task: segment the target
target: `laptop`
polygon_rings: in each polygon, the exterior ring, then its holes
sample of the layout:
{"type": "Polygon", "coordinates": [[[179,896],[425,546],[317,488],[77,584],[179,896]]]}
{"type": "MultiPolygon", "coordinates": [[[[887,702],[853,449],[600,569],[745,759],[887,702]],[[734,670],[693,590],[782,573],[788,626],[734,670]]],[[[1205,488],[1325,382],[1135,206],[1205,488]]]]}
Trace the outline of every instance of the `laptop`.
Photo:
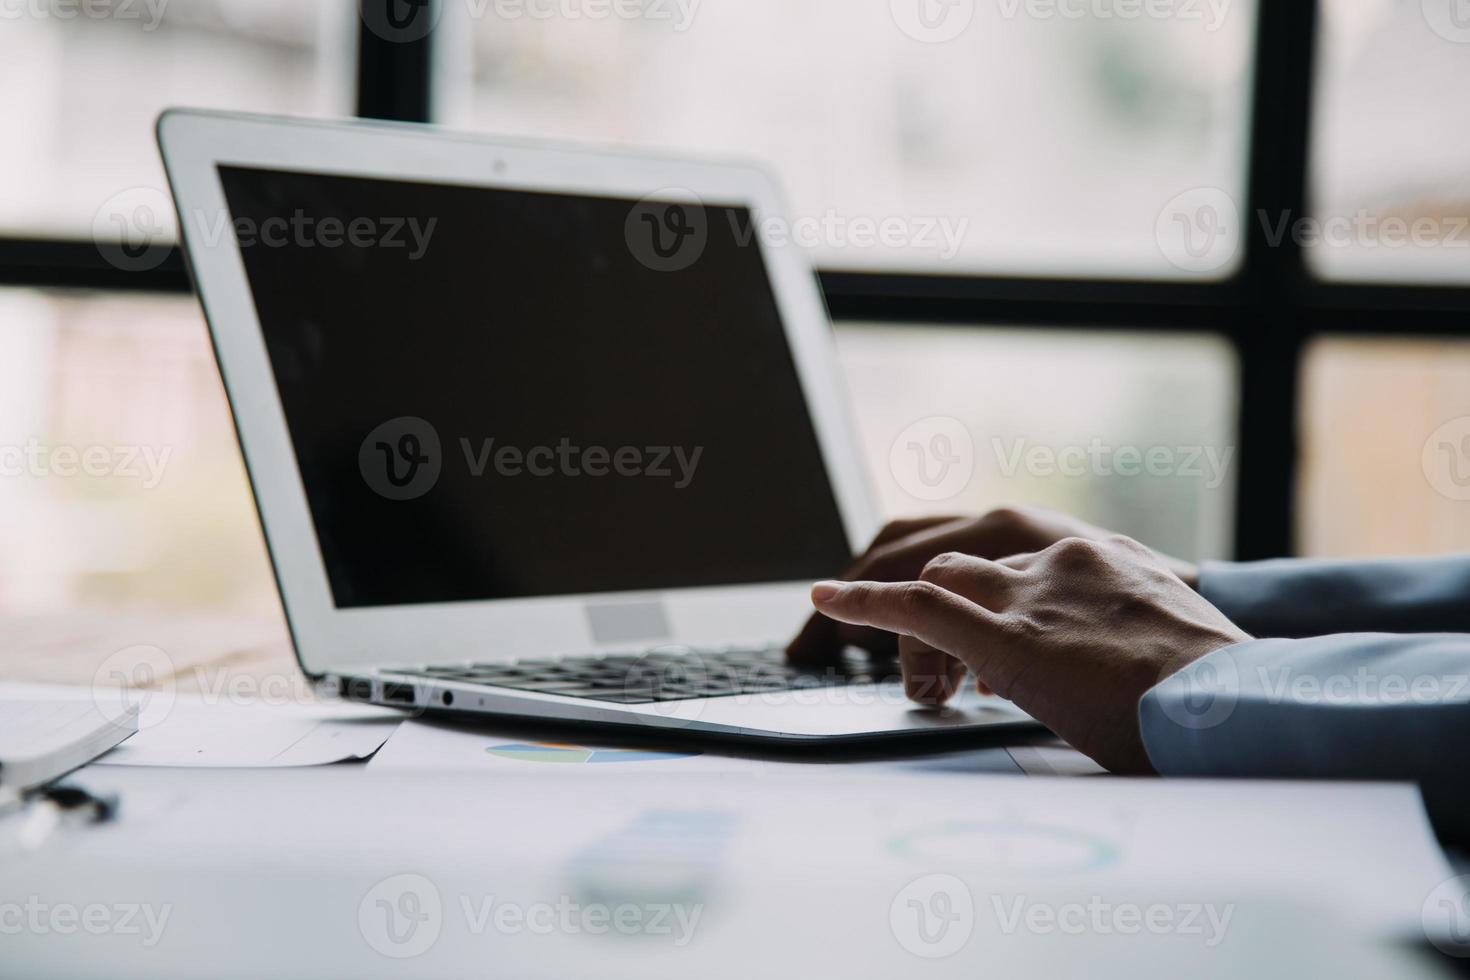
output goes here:
{"type": "Polygon", "coordinates": [[[774,184],[759,168],[566,145],[473,137],[415,125],[328,122],[171,109],[157,127],[193,281],[206,315],[301,669],[350,699],[422,712],[459,713],[767,742],[841,742],[1035,726],[1012,704],[972,692],[938,711],[907,702],[894,670],[856,656],[816,674],[787,667],[781,651],[810,610],[809,584],[844,567],[879,525],[839,383],[829,325],[813,274],[796,251],[761,232],[782,209],[774,184]]]}

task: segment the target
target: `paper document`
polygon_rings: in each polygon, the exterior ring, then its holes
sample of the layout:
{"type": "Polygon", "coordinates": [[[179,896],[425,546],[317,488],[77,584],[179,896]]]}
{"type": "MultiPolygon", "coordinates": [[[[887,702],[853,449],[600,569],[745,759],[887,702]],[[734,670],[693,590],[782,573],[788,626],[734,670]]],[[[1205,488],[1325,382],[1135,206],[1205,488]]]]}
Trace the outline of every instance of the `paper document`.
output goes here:
{"type": "Polygon", "coordinates": [[[303,977],[400,976],[409,957],[416,976],[559,977],[939,976],[1254,976],[1413,977],[1373,939],[1419,933],[1424,901],[1450,873],[1427,831],[1416,791],[1407,786],[948,776],[871,775],[833,766],[753,779],[694,774],[672,781],[630,762],[605,766],[626,776],[592,782],[576,774],[598,763],[560,764],[568,776],[403,774],[360,767],[269,771],[90,770],[88,789],[119,794],[123,804],[116,824],[72,833],[60,847],[0,864],[0,890],[50,905],[125,902],[155,913],[156,938],[27,932],[7,938],[6,971],[31,977],[92,975],[102,961],[111,977],[195,976],[202,961],[217,975],[243,977],[281,970],[303,977]],[[634,930],[618,933],[616,915],[626,915],[634,930]]]}
{"type": "Polygon", "coordinates": [[[1091,776],[1106,775],[1108,771],[1091,759],[1059,739],[1041,739],[1032,744],[1010,746],[1007,750],[1015,762],[1028,776],[1091,776]]]}
{"type": "Polygon", "coordinates": [[[664,743],[656,749],[636,749],[589,740],[534,738],[476,725],[407,720],[392,735],[369,763],[373,771],[426,772],[455,771],[589,777],[627,774],[635,770],[645,775],[724,774],[755,774],[833,768],[850,771],[1044,775],[1092,775],[1104,772],[1098,765],[1057,740],[1036,739],[1035,744],[968,748],[940,747],[934,752],[895,756],[877,750],[871,759],[848,754],[752,758],[727,754],[707,747],[664,743]]]}
{"type": "MultiPolygon", "coordinates": [[[[675,778],[703,774],[749,775],[805,772],[839,768],[847,771],[953,773],[1005,773],[1022,776],[1027,770],[1012,754],[1020,749],[995,746],[896,757],[879,755],[869,759],[851,755],[760,757],[730,755],[704,745],[664,743],[655,748],[639,748],[584,739],[577,741],[529,737],[491,728],[411,720],[403,722],[368,764],[374,772],[480,772],[584,778],[627,775],[634,772],[675,778]]],[[[1056,775],[1057,770],[1038,761],[1037,772],[1056,775]]],[[[1101,771],[1089,762],[1092,772],[1101,771]]]]}
{"type": "Polygon", "coordinates": [[[380,747],[402,720],[398,713],[366,706],[338,704],[248,702],[240,704],[189,695],[144,700],[137,735],[97,761],[99,765],[239,768],[316,766],[368,757],[380,747]]]}
{"type": "Polygon", "coordinates": [[[0,700],[0,788],[16,792],[43,785],[72,770],[86,764],[137,732],[138,725],[137,708],[109,715],[87,702],[72,700],[0,700]]]}
{"type": "Polygon", "coordinates": [[[341,717],[308,708],[265,707],[237,708],[176,703],[168,716],[141,729],[137,735],[98,760],[97,765],[237,768],[314,766],[369,757],[392,732],[399,719],[375,716],[341,717]]]}
{"type": "Polygon", "coordinates": [[[104,714],[115,716],[128,700],[138,703],[137,734],[96,761],[95,765],[242,768],[315,766],[368,757],[387,739],[404,716],[397,712],[361,705],[303,700],[231,700],[227,695],[144,691],[127,694],[117,690],[54,685],[0,684],[0,698],[43,698],[96,704],[104,714]]]}
{"type": "Polygon", "coordinates": [[[700,748],[665,744],[656,749],[637,748],[584,741],[546,740],[511,734],[501,734],[490,728],[458,726],[413,720],[403,722],[368,764],[373,772],[429,772],[450,771],[491,772],[522,776],[535,775],[566,777],[617,776],[632,772],[669,777],[700,773],[755,773],[768,764],[761,761],[725,756],[700,748]]]}

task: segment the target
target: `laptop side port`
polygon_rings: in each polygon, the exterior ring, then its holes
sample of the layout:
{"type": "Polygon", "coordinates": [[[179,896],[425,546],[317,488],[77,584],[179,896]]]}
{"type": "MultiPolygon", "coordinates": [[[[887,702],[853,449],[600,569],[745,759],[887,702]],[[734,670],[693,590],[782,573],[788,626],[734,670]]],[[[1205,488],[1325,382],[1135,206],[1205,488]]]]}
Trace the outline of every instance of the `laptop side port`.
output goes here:
{"type": "Polygon", "coordinates": [[[415,685],[404,683],[383,682],[382,702],[411,706],[415,704],[415,685]]]}
{"type": "Polygon", "coordinates": [[[369,703],[373,703],[373,683],[370,678],[352,677],[341,682],[343,696],[348,700],[352,701],[369,703]]]}

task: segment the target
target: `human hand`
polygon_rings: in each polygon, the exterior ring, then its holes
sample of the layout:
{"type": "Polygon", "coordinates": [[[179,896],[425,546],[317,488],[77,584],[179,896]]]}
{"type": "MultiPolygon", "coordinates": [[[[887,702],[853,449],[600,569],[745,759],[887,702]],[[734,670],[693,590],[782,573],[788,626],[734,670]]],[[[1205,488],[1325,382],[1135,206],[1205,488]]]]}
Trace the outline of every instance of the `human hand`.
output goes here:
{"type": "MultiPolygon", "coordinates": [[[[1066,538],[1102,540],[1111,536],[1110,532],[1058,512],[1029,507],[996,509],[978,518],[944,517],[896,521],[885,526],[865,553],[839,577],[849,581],[901,581],[917,579],[927,563],[938,555],[952,551],[992,560],[1041,551],[1066,538]]],[[[878,655],[892,657],[898,653],[894,634],[865,626],[839,623],[819,612],[813,615],[787,649],[789,660],[802,666],[818,667],[836,663],[844,646],[857,646],[878,655]]],[[[1197,585],[1197,570],[1190,564],[1162,555],[1157,556],[1190,588],[1197,585]]]]}
{"type": "Polygon", "coordinates": [[[1108,537],[1100,540],[1068,537],[1035,554],[1020,554],[997,561],[951,552],[934,556],[910,582],[821,582],[811,590],[817,611],[849,626],[876,628],[896,635],[907,691],[915,700],[940,704],[954,693],[968,668],[983,686],[1014,703],[1107,769],[1124,773],[1152,772],[1138,725],[1138,700],[1155,684],[1203,655],[1251,638],[1182,580],[1165,560],[1130,538],[1108,537]]]}

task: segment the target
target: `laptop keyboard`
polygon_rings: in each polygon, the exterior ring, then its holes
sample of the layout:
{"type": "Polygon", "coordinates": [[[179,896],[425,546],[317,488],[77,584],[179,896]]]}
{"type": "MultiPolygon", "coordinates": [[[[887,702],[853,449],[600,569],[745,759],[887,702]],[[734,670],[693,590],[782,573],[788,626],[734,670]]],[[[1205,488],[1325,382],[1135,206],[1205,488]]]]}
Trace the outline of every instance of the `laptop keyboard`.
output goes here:
{"type": "Polygon", "coordinates": [[[392,671],[399,674],[616,703],[635,704],[787,691],[796,689],[872,683],[899,678],[897,666],[875,662],[855,651],[848,651],[838,665],[816,673],[787,664],[782,646],[710,650],[652,651],[640,654],[533,659],[505,662],[427,667],[392,671]]]}

